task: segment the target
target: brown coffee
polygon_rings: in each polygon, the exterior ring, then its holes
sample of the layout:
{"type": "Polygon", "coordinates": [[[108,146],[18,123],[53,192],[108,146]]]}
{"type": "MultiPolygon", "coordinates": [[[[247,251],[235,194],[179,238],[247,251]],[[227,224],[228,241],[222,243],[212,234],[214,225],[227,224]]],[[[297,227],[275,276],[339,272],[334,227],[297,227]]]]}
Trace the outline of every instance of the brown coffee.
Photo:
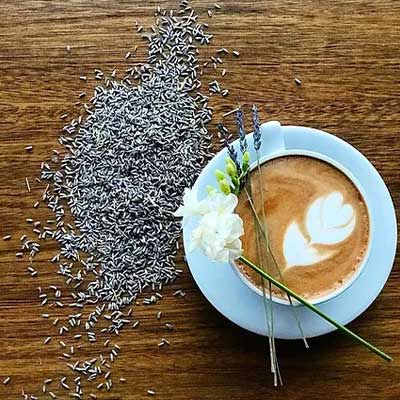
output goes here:
{"type": "MultiPolygon", "coordinates": [[[[262,188],[264,207],[271,249],[281,271],[281,277],[271,259],[264,261],[264,268],[276,278],[282,281],[289,287],[306,298],[313,299],[327,295],[341,287],[355,274],[363,260],[368,247],[370,232],[368,211],[364,200],[358,189],[346,175],[329,163],[307,156],[288,155],[268,161],[261,166],[261,176],[254,170],[250,176],[254,200],[259,216],[262,215],[260,187],[262,188]]],[[[243,254],[252,261],[260,263],[256,242],[255,225],[254,217],[245,195],[242,190],[236,211],[244,221],[243,254]]],[[[261,285],[260,276],[244,265],[239,265],[241,272],[257,286],[261,285]]],[[[274,295],[286,298],[284,294],[275,288],[274,295]]]]}

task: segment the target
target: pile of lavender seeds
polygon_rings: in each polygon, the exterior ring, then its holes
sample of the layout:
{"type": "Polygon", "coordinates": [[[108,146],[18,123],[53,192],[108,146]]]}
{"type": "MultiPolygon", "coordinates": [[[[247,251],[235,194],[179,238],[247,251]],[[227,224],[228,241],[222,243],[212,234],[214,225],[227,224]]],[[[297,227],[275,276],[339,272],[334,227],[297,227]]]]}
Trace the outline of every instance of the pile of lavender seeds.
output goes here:
{"type": "MultiPolygon", "coordinates": [[[[179,274],[174,262],[180,230],[180,221],[173,216],[181,201],[184,188],[190,187],[211,155],[211,138],[205,127],[213,115],[208,105],[208,97],[198,92],[201,85],[199,78],[198,45],[208,45],[213,36],[206,32],[207,25],[198,23],[198,17],[187,1],[183,0],[179,12],[158,10],[155,27],[147,34],[143,35],[148,41],[149,55],[146,63],[127,69],[125,78],[117,80],[114,73],[108,78],[100,70],[96,70],[96,79],[104,79],[104,83],[96,87],[89,105],[84,105],[87,116],[72,120],[64,129],[59,141],[67,150],[57,168],[47,162],[42,163],[41,181],[48,183],[42,198],[54,213],[54,226],[34,225],[34,231],[40,239],[55,238],[61,249],[52,259],[70,287],[73,300],[70,304],[62,304],[56,297],[54,305],[78,308],[69,316],[68,323],[60,327],[57,318],[54,322],[61,336],[83,325],[90,342],[96,341],[95,326],[102,317],[108,321],[110,326],[100,331],[118,334],[126,324],[135,329],[139,321],[131,321],[131,308],[127,314],[122,311],[125,306],[131,305],[143,290],[150,288],[156,294],[144,300],[145,304],[157,302],[163,285],[173,281],[179,274]],[[94,310],[84,322],[81,310],[87,304],[94,304],[94,310]]],[[[91,381],[102,375],[105,381],[97,385],[97,389],[111,390],[110,365],[119,354],[120,348],[115,344],[110,353],[84,361],[78,360],[73,362],[74,352],[63,354],[70,369],[91,381]]],[[[39,242],[24,239],[23,250],[29,253],[32,277],[35,272],[31,262],[40,250],[39,242]]],[[[84,398],[79,376],[75,380],[74,398],[84,398]]],[[[39,287],[39,297],[44,307],[49,298],[39,287]]],[[[43,392],[48,392],[49,378],[43,387],[43,392]]],[[[62,377],[61,387],[66,388],[66,377],[62,377]]],[[[170,344],[163,338],[158,346],[170,344]]],[[[60,339],[60,346],[64,349],[66,344],[60,339]]],[[[27,395],[23,392],[23,398],[35,398],[27,395]]],[[[83,337],[79,332],[73,339],[83,337]]],[[[60,290],[54,291],[60,298],[60,290]]],[[[48,336],[45,345],[52,340],[48,336]]],[[[107,339],[103,347],[109,347],[107,339]]]]}
{"type": "Polygon", "coordinates": [[[200,85],[197,75],[197,42],[207,43],[211,38],[196,21],[197,17],[192,10],[176,17],[170,14],[159,17],[159,30],[149,35],[149,59],[146,65],[132,69],[130,75],[141,83],[133,87],[128,77],[120,82],[108,79],[108,88],[97,85],[88,117],[80,123],[75,120],[63,129],[66,134],[59,139],[68,151],[58,171],[52,170],[47,163],[43,163],[42,178],[51,182],[44,198],[57,217],[57,230],[51,233],[61,246],[60,257],[60,271],[70,283],[78,284],[85,278],[80,268],[76,274],[69,261],[80,261],[86,272],[93,272],[95,277],[80,294],[80,299],[108,303],[108,310],[117,310],[131,303],[147,287],[158,289],[175,279],[179,272],[174,267],[177,240],[180,234],[180,226],[173,214],[180,202],[184,188],[190,186],[210,156],[210,137],[205,127],[211,116],[211,111],[207,106],[207,96],[193,93],[200,85]],[[65,209],[64,199],[72,215],[76,229],[72,229],[64,223],[65,209]],[[82,252],[89,255],[86,260],[79,258],[82,252]]]}

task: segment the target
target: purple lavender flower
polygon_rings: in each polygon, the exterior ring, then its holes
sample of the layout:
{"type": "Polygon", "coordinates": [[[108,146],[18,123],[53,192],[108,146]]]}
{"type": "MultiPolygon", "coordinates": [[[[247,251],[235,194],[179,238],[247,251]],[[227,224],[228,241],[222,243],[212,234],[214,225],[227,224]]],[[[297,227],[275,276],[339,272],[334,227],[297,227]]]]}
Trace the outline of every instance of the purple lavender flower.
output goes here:
{"type": "Polygon", "coordinates": [[[254,148],[257,152],[260,148],[261,144],[261,132],[260,127],[259,116],[258,111],[256,105],[253,104],[252,109],[252,115],[254,131],[253,136],[254,146],[254,148]]]}
{"type": "Polygon", "coordinates": [[[240,164],[238,160],[237,153],[233,146],[229,143],[228,136],[228,131],[226,127],[221,123],[218,123],[217,127],[225,141],[225,145],[228,151],[228,153],[230,157],[234,163],[238,172],[239,174],[241,170],[240,164]]]}
{"type": "Polygon", "coordinates": [[[240,145],[240,149],[242,153],[242,154],[246,151],[248,146],[247,143],[246,136],[244,128],[244,120],[243,111],[239,107],[236,114],[236,120],[240,145]]]}

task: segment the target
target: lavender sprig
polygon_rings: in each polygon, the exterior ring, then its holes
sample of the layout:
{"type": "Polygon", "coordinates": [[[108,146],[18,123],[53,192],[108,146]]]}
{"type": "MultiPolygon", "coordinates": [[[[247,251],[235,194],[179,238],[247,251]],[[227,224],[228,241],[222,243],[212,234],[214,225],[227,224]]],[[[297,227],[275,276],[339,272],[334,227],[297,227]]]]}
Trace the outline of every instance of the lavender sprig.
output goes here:
{"type": "Polygon", "coordinates": [[[236,120],[240,145],[240,149],[243,155],[247,149],[248,145],[247,144],[246,136],[244,128],[244,120],[243,111],[239,107],[236,114],[236,120]]]}
{"type": "Polygon", "coordinates": [[[252,114],[254,131],[253,136],[254,145],[254,149],[257,151],[260,149],[261,145],[261,134],[259,118],[258,110],[255,104],[253,104],[252,109],[252,114]]]}
{"type": "Polygon", "coordinates": [[[226,127],[221,123],[218,123],[217,127],[223,138],[230,157],[234,163],[239,174],[240,174],[241,171],[241,167],[238,159],[236,150],[234,148],[229,142],[228,135],[228,131],[226,127]]]}

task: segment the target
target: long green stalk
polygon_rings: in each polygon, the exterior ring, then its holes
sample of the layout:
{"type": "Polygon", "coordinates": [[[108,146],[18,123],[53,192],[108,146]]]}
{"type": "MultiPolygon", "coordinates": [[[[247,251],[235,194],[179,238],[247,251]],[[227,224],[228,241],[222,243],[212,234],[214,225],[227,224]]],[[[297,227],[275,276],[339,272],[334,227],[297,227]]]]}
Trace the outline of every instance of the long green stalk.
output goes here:
{"type": "MultiPolygon", "coordinates": [[[[275,344],[274,325],[273,305],[272,298],[272,285],[268,280],[269,307],[270,319],[271,330],[269,335],[272,343],[272,354],[275,360],[270,364],[273,366],[274,380],[274,385],[277,386],[277,377],[282,386],[282,378],[281,380],[279,365],[277,357],[275,344]]],[[[260,163],[260,158],[259,151],[256,149],[257,167],[259,182],[259,189],[263,223],[266,224],[266,218],[264,208],[264,201],[262,183],[260,163]]],[[[254,216],[255,220],[256,229],[256,233],[258,241],[258,247],[260,247],[260,239],[262,227],[261,224],[257,224],[258,216],[254,216]]],[[[266,304],[266,290],[265,279],[261,277],[264,300],[266,304]]],[[[266,255],[268,255],[269,243],[268,235],[264,235],[264,239],[266,243],[266,250],[264,247],[264,253],[267,249],[266,255]]],[[[253,202],[251,186],[250,180],[249,178],[248,183],[250,193],[250,202],[253,202]]],[[[261,263],[261,268],[265,271],[263,263],[261,263]]],[[[259,248],[260,253],[260,257],[262,257],[263,253],[262,254],[259,248]]],[[[246,191],[248,196],[249,193],[246,191]]]]}
{"type": "MultiPolygon", "coordinates": [[[[280,375],[280,371],[275,347],[274,339],[273,316],[273,308],[270,282],[265,280],[262,276],[260,276],[261,280],[263,297],[264,308],[265,312],[267,325],[269,333],[268,335],[270,358],[271,371],[274,376],[274,386],[277,386],[278,382],[282,385],[282,379],[280,375]],[[268,300],[267,298],[265,283],[266,281],[270,287],[268,300]]],[[[264,270],[263,259],[263,254],[261,248],[259,229],[259,224],[257,223],[256,216],[254,216],[254,222],[256,233],[256,244],[258,257],[258,261],[260,264],[262,269],[264,270]]],[[[250,180],[248,180],[245,185],[244,189],[248,198],[249,203],[254,207],[252,196],[252,190],[250,180]]],[[[266,249],[263,247],[264,251],[266,249]]]]}
{"type": "Polygon", "coordinates": [[[330,323],[334,326],[340,331],[350,337],[354,340],[385,360],[388,361],[392,361],[392,357],[391,357],[378,348],[374,346],[370,343],[343,325],[337,322],[315,306],[283,284],[265,272],[249,260],[243,256],[238,259],[266,279],[271,283],[288,294],[294,298],[306,307],[330,323]]]}
{"type": "MultiPolygon", "coordinates": [[[[262,214],[262,220],[263,224],[266,224],[266,219],[264,207],[264,201],[262,183],[260,163],[260,158],[259,151],[256,149],[257,167],[259,182],[259,187],[260,199],[262,214]]],[[[272,293],[272,286],[270,281],[268,281],[268,287],[270,307],[271,329],[272,340],[273,348],[273,353],[276,358],[275,339],[274,334],[274,318],[273,314],[272,293]]],[[[266,235],[267,249],[269,242],[268,235],[266,235]]],[[[263,291],[265,295],[265,289],[264,278],[263,281],[263,291]]],[[[259,234],[260,228],[256,227],[257,231],[257,234],[259,234]]],[[[278,365],[277,358],[276,360],[276,365],[278,365]]],[[[266,269],[262,268],[264,271],[266,269]]],[[[251,188],[251,183],[250,186],[251,188]]]]}

